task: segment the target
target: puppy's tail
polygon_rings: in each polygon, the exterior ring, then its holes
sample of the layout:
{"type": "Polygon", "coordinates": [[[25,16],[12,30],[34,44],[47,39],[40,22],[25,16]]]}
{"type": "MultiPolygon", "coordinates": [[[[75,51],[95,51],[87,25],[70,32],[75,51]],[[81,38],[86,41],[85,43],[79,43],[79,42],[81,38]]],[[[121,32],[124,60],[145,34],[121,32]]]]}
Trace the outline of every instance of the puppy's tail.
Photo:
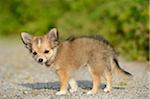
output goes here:
{"type": "Polygon", "coordinates": [[[124,77],[125,78],[129,79],[133,77],[131,73],[128,72],[121,68],[119,64],[117,59],[115,58],[114,58],[112,63],[112,67],[118,74],[119,75],[124,77]]]}

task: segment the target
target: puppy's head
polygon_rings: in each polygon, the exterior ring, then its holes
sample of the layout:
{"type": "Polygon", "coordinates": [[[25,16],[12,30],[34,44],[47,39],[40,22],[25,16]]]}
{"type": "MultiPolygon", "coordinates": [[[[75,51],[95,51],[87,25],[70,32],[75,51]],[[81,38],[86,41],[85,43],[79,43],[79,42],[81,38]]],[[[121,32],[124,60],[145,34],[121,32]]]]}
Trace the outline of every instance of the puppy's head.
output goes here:
{"type": "Polygon", "coordinates": [[[57,28],[54,28],[50,30],[46,35],[42,36],[33,36],[28,33],[22,32],[21,35],[22,40],[26,47],[31,52],[33,57],[38,63],[43,64],[44,64],[54,57],[54,56],[56,53],[57,47],[59,43],[58,38],[58,33],[56,29],[57,28]]]}

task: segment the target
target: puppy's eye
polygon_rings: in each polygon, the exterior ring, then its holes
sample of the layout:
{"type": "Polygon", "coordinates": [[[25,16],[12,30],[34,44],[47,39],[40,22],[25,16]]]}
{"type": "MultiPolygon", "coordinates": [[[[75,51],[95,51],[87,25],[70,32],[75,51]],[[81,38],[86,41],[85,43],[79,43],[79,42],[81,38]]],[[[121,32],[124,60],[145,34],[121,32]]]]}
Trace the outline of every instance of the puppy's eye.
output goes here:
{"type": "Polygon", "coordinates": [[[49,53],[49,50],[45,50],[44,53],[49,53]]]}
{"type": "Polygon", "coordinates": [[[33,52],[33,55],[37,55],[37,52],[33,52]]]}
{"type": "Polygon", "coordinates": [[[50,48],[52,49],[56,48],[54,47],[56,46],[52,47],[50,48]]]}

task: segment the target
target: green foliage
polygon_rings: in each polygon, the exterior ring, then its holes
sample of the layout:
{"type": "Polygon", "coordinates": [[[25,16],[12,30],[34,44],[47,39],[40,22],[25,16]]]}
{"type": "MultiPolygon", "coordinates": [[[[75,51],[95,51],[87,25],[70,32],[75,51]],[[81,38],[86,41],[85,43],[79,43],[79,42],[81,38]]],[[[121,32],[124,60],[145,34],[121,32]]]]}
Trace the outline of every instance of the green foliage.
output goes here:
{"type": "Polygon", "coordinates": [[[40,35],[46,33],[49,29],[56,26],[59,30],[61,38],[66,38],[71,35],[90,35],[101,34],[112,43],[122,55],[127,57],[128,59],[141,60],[149,60],[149,25],[148,20],[149,16],[149,12],[148,10],[149,4],[148,0],[91,0],[0,0],[0,5],[1,3],[0,10],[0,34],[6,36],[15,34],[19,35],[21,31],[25,31],[33,34],[40,35]]]}
{"type": "Polygon", "coordinates": [[[126,86],[129,85],[125,82],[120,82],[116,85],[121,86],[126,86]]]}

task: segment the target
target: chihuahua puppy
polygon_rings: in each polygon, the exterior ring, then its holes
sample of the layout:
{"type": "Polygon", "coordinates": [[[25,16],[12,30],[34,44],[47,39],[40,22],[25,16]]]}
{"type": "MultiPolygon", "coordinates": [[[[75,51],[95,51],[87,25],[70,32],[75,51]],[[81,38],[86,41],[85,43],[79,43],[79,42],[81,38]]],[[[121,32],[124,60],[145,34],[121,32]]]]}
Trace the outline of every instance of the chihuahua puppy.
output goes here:
{"type": "Polygon", "coordinates": [[[105,39],[100,36],[90,37],[85,36],[76,38],[73,37],[66,40],[64,42],[60,42],[59,39],[58,32],[56,28],[52,28],[46,35],[42,36],[33,36],[28,33],[22,32],[21,35],[22,40],[26,47],[30,52],[35,60],[40,64],[44,64],[48,67],[52,66],[56,71],[59,77],[60,83],[60,91],[55,94],[58,95],[63,95],[67,93],[68,85],[71,87],[70,92],[74,92],[77,91],[78,85],[77,87],[77,82],[73,79],[72,75],[74,71],[78,69],[82,66],[87,66],[89,69],[93,81],[93,85],[92,89],[86,94],[92,94],[94,95],[98,93],[101,77],[104,74],[106,78],[107,82],[107,87],[103,90],[106,92],[110,92],[112,88],[112,70],[116,70],[120,73],[128,77],[132,75],[131,74],[120,67],[117,60],[117,56],[116,53],[114,49],[105,39]]]}

